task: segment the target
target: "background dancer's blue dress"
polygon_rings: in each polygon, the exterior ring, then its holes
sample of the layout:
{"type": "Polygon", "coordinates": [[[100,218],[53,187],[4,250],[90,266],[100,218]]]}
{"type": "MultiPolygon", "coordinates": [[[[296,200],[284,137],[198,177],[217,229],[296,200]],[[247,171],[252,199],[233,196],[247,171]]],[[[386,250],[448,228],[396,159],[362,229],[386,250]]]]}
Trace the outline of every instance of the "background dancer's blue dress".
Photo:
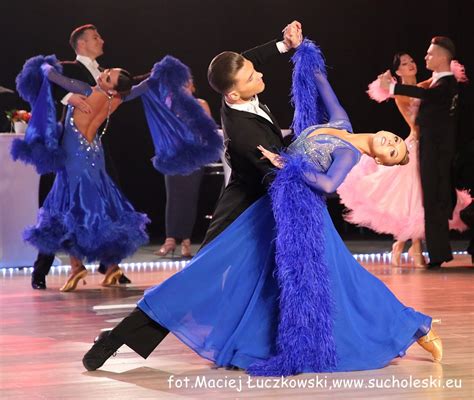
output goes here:
{"type": "MultiPolygon", "coordinates": [[[[64,129],[60,146],[65,157],[63,167],[58,171],[52,188],[39,212],[37,224],[25,230],[23,238],[43,253],[52,254],[63,251],[77,258],[92,261],[98,260],[105,265],[116,265],[124,258],[134,253],[138,247],[147,243],[146,224],[150,221],[146,215],[135,211],[133,207],[106,173],[104,155],[100,135],[96,134],[90,143],[74,124],[74,107],[68,106],[64,129]]],[[[92,92],[90,86],[82,82],[62,79],[61,75],[49,71],[49,78],[62,85],[66,85],[68,90],[88,95],[92,92]]]]}
{"type": "Polygon", "coordinates": [[[315,76],[321,97],[329,117],[329,123],[310,127],[304,131],[290,147],[284,168],[278,172],[270,196],[266,195],[252,205],[220,235],[201,250],[186,268],[147,292],[137,306],[151,318],[168,329],[197,353],[221,366],[238,366],[255,375],[288,375],[303,372],[322,372],[376,369],[385,366],[394,358],[402,355],[416,340],[430,332],[431,318],[403,305],[383,283],[360,265],[346,247],[334,227],[321,194],[334,191],[354,165],[359,161],[361,153],[348,142],[329,134],[308,135],[318,128],[352,129],[348,118],[323,74],[316,72],[315,76]]]}

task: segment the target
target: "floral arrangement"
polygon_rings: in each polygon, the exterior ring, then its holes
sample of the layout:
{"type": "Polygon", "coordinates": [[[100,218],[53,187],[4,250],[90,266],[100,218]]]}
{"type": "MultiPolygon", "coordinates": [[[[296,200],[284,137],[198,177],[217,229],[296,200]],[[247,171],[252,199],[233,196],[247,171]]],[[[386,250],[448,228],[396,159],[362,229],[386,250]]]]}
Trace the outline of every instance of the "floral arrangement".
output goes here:
{"type": "Polygon", "coordinates": [[[21,122],[28,123],[31,118],[31,113],[25,110],[19,110],[13,109],[15,110],[6,111],[5,113],[7,118],[12,124],[16,122],[21,122]]]}

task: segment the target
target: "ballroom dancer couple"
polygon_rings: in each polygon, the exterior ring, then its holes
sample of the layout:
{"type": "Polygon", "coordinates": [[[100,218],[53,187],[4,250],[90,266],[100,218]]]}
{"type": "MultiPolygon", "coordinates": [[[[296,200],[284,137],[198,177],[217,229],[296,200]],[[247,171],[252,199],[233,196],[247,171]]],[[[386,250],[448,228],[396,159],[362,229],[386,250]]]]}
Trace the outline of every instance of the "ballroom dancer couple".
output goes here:
{"type": "MultiPolygon", "coordinates": [[[[417,65],[408,53],[402,52],[395,55],[391,72],[385,76],[388,80],[395,75],[397,80],[393,79],[395,104],[410,128],[410,133],[405,141],[410,151],[410,163],[405,167],[388,168],[378,164],[367,156],[363,156],[360,163],[352,170],[337,191],[343,204],[350,210],[345,216],[346,221],[370,228],[380,233],[392,234],[396,240],[392,248],[392,265],[401,266],[401,255],[406,241],[412,240],[408,253],[417,267],[426,267],[421,241],[426,238],[430,261],[429,268],[436,268],[452,258],[449,242],[449,228],[463,231],[468,228],[460,217],[460,212],[472,202],[471,195],[466,191],[454,190],[451,180],[452,165],[456,135],[458,84],[467,81],[463,66],[453,59],[455,53],[453,41],[445,37],[436,37],[432,39],[426,58],[426,67],[434,73],[429,80],[417,83],[417,65]]],[[[378,80],[370,84],[368,93],[371,98],[379,102],[390,99],[390,91],[381,89],[378,80]]]]}
{"type": "MultiPolygon", "coordinates": [[[[95,25],[85,24],[74,29],[70,34],[69,43],[77,58],[73,61],[61,61],[62,73],[69,78],[81,80],[94,86],[103,69],[96,60],[103,55],[105,42],[95,25]]],[[[64,123],[68,104],[88,113],[92,112],[84,95],[70,92],[57,85],[52,85],[52,94],[56,104],[58,122],[64,123]]],[[[39,252],[35,261],[31,278],[32,289],[46,289],[46,279],[54,260],[55,254],[47,254],[39,252]]],[[[117,186],[119,182],[118,175],[109,151],[107,138],[111,136],[109,131],[107,136],[102,137],[101,143],[103,147],[106,170],[117,186]]],[[[39,196],[39,206],[42,206],[54,183],[55,173],[49,173],[40,175],[39,196]]],[[[123,273],[119,279],[119,283],[127,284],[131,282],[123,273]]],[[[106,265],[100,264],[98,269],[99,273],[107,274],[106,265]]],[[[117,273],[111,269],[109,273],[117,273]]],[[[104,278],[104,284],[109,279],[104,278]]]]}
{"type": "Polygon", "coordinates": [[[244,368],[252,375],[290,375],[305,372],[347,371],[380,368],[404,353],[416,341],[439,361],[443,358],[441,341],[431,327],[432,318],[403,305],[384,284],[355,261],[335,230],[325,204],[324,195],[335,191],[364,153],[388,166],[406,164],[409,160],[407,146],[401,138],[389,132],[353,134],[350,121],[328,82],[321,52],[312,42],[302,39],[301,24],[295,21],[285,28],[283,42],[273,41],[240,54],[225,51],[213,59],[208,70],[209,83],[222,97],[222,117],[232,168],[232,177],[220,200],[203,247],[187,267],[159,285],[147,291],[135,310],[112,330],[102,332],[82,360],[85,368],[90,371],[98,369],[125,343],[145,359],[170,331],[198,354],[219,366],[244,368]],[[280,154],[274,152],[283,147],[281,132],[268,108],[257,99],[265,86],[259,69],[269,58],[294,47],[293,98],[295,106],[294,128],[298,138],[280,154]]]}
{"type": "Polygon", "coordinates": [[[185,88],[191,77],[189,69],[177,59],[167,56],[155,65],[148,79],[133,87],[130,73],[120,68],[106,69],[100,73],[95,85],[62,75],[62,66],[54,56],[36,56],[27,61],[17,79],[17,92],[32,105],[32,118],[26,132],[25,140],[16,140],[12,147],[12,158],[34,165],[39,173],[56,172],[56,177],[53,186],[39,212],[37,224],[25,230],[23,238],[44,254],[54,254],[60,250],[70,255],[72,272],[60,291],[72,291],[87,274],[82,260],[98,261],[108,268],[102,287],[116,284],[123,272],[118,267],[119,262],[149,240],[144,226],[149,222],[146,214],[137,213],[106,172],[101,138],[106,133],[111,115],[122,103],[141,96],[155,148],[153,163],[156,169],[168,173],[189,173],[218,158],[222,147],[222,141],[214,122],[197,101],[185,88]],[[80,94],[88,107],[68,105],[64,131],[56,121],[56,113],[52,90],[52,83],[70,92],[80,94]]]}

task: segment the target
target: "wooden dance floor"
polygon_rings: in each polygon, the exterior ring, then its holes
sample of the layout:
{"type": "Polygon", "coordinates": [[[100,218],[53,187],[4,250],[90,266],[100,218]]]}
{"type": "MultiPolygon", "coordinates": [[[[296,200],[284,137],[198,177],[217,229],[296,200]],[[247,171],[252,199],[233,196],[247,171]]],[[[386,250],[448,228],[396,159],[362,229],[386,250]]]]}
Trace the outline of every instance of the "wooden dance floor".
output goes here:
{"type": "Polygon", "coordinates": [[[184,263],[173,263],[167,260],[152,266],[150,262],[159,260],[149,248],[141,251],[137,264],[130,265],[126,271],[133,284],[104,289],[99,286],[102,276],[90,270],[86,286],[80,285],[75,292],[61,294],[58,290],[66,279],[67,269],[54,268],[47,279],[48,291],[32,290],[30,286],[30,269],[0,269],[1,326],[0,331],[0,398],[20,400],[49,399],[101,399],[241,399],[245,398],[272,399],[306,398],[357,399],[470,399],[474,398],[473,386],[474,362],[474,313],[473,268],[467,255],[460,255],[446,268],[433,272],[414,268],[408,264],[400,268],[391,268],[387,257],[368,256],[361,259],[364,266],[386,283],[401,301],[441,321],[434,326],[444,341],[444,359],[441,364],[432,362],[431,355],[416,344],[411,347],[403,359],[395,359],[388,367],[378,370],[328,374],[306,374],[284,379],[250,378],[241,371],[217,369],[209,362],[197,356],[170,334],[148,359],[144,360],[125,346],[99,370],[87,373],[80,360],[100,330],[112,328],[131,310],[146,288],[158,283],[177,271],[184,263]]]}

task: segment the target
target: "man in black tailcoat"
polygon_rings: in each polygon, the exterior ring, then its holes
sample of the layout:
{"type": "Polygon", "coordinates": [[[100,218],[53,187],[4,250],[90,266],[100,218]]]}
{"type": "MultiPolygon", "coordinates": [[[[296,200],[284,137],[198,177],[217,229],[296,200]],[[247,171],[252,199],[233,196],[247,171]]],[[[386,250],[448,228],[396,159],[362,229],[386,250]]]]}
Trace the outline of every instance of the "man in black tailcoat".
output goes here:
{"type": "MultiPolygon", "coordinates": [[[[208,70],[208,79],[211,86],[223,96],[221,113],[223,129],[227,140],[227,155],[232,168],[232,176],[219,201],[203,245],[212,240],[228,226],[253,203],[266,193],[271,177],[272,165],[267,159],[263,159],[261,153],[257,148],[258,144],[275,151],[284,146],[281,130],[267,107],[259,102],[257,95],[263,91],[265,87],[261,74],[257,69],[269,58],[297,47],[302,41],[301,24],[295,20],[285,28],[283,42],[273,41],[240,54],[231,52],[221,53],[212,60],[208,70]]],[[[137,307],[112,330],[101,333],[96,342],[83,358],[84,367],[88,370],[96,370],[125,343],[142,357],[147,358],[160,342],[165,338],[169,331],[151,319],[137,307]]]]}
{"type": "MultiPolygon", "coordinates": [[[[258,144],[268,149],[280,149],[285,146],[280,127],[266,105],[259,101],[257,95],[265,90],[265,84],[262,79],[263,75],[258,70],[267,60],[278,54],[285,52],[300,43],[297,38],[295,43],[289,40],[280,42],[273,41],[240,54],[232,52],[224,52],[215,57],[209,67],[208,78],[212,88],[222,95],[221,118],[226,144],[226,158],[230,165],[232,172],[230,180],[218,202],[213,218],[203,242],[202,247],[216,237],[244,211],[259,198],[266,193],[269,184],[273,178],[271,172],[273,167],[266,159],[262,159],[261,153],[257,148],[258,144]]],[[[301,30],[300,24],[296,24],[295,28],[301,30]]]]}
{"type": "Polygon", "coordinates": [[[455,46],[449,38],[441,36],[437,36],[432,39],[425,58],[427,69],[433,71],[433,76],[429,89],[424,89],[419,87],[390,83],[391,77],[389,71],[380,77],[381,87],[390,90],[391,94],[420,98],[421,102],[416,122],[420,128],[420,169],[425,215],[425,226],[426,244],[430,259],[429,269],[439,269],[442,263],[453,259],[449,238],[449,228],[448,223],[455,205],[454,186],[452,178],[452,171],[455,149],[458,114],[458,84],[450,68],[450,63],[455,54],[455,46]]]}

